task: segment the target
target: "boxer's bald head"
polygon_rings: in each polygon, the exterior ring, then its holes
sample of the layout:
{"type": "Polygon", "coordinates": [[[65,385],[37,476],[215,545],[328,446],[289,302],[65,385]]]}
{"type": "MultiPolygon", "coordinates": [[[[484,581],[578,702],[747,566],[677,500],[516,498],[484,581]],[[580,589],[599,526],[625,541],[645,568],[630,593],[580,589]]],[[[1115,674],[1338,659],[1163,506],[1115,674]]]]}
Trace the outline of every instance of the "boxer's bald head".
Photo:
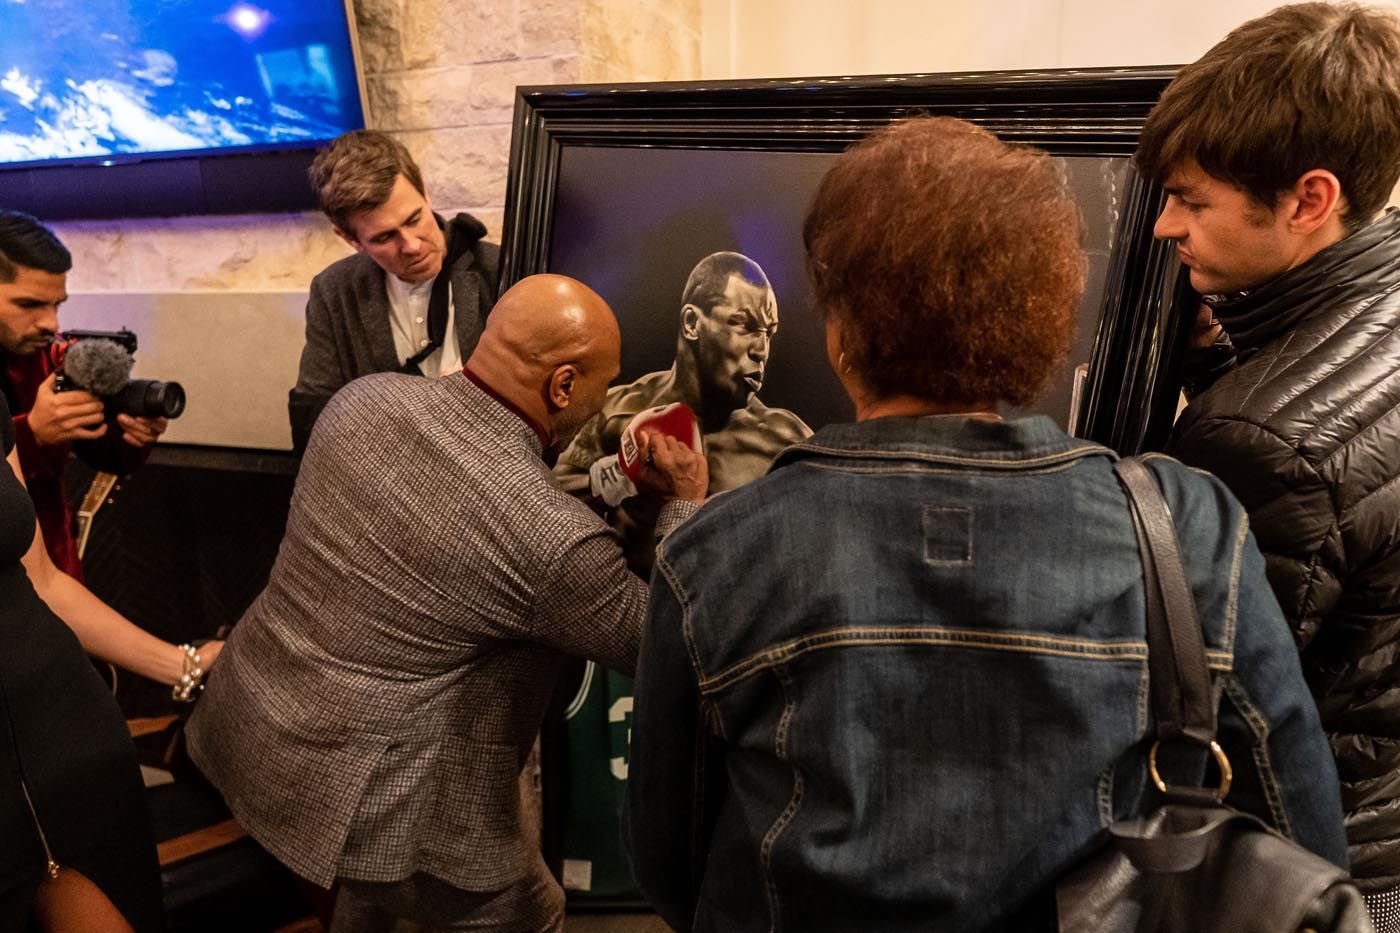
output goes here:
{"type": "Polygon", "coordinates": [[[609,385],[619,372],[620,332],[614,314],[604,300],[584,284],[562,275],[542,274],[524,278],[502,296],[488,316],[484,332],[467,365],[476,376],[535,419],[550,432],[551,447],[561,451],[587,420],[601,409],[609,385]]]}

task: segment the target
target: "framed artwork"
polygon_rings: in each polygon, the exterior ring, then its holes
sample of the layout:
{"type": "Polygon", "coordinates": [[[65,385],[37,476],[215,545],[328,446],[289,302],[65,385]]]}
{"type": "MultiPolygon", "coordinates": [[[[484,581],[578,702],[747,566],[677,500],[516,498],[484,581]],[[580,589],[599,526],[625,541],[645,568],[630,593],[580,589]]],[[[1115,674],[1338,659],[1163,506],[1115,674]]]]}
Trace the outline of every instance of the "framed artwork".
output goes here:
{"type": "Polygon", "coordinates": [[[527,274],[549,271],[574,276],[596,289],[616,310],[623,332],[622,383],[672,368],[680,353],[684,286],[703,258],[730,251],[753,261],[771,286],[775,324],[756,395],[766,408],[791,412],[811,428],[850,417],[850,407],[825,361],[823,338],[803,266],[801,222],[816,186],[835,155],[885,122],[917,114],[948,115],[978,123],[1010,142],[1033,144],[1055,156],[1080,204],[1090,272],[1072,355],[1033,411],[1047,414],[1074,433],[1130,453],[1162,444],[1174,415],[1179,387],[1175,372],[1188,321],[1172,309],[1189,298],[1174,251],[1150,234],[1164,195],[1135,174],[1129,162],[1142,122],[1173,70],[1156,68],[564,87],[525,87],[518,92],[510,165],[501,283],[503,289],[527,274]]]}
{"type": "MultiPolygon", "coordinates": [[[[1050,416],[1072,432],[1129,453],[1162,444],[1170,428],[1179,394],[1176,370],[1192,316],[1173,312],[1191,297],[1173,248],[1151,236],[1164,195],[1135,174],[1129,162],[1144,118],[1173,73],[1170,69],[1093,70],[604,86],[521,88],[517,97],[502,251],[501,289],[532,273],[553,272],[578,278],[596,289],[617,312],[623,335],[622,374],[603,411],[562,455],[555,474],[575,492],[589,487],[588,475],[618,449],[617,431],[638,410],[675,397],[675,386],[688,385],[705,434],[712,493],[754,479],[778,449],[831,421],[851,419],[851,408],[827,363],[822,329],[805,272],[800,228],[815,188],[837,154],[884,123],[915,114],[951,115],[982,125],[1009,142],[1033,144],[1054,155],[1080,205],[1090,272],[1071,355],[1033,410],[1050,416]],[[723,306],[722,327],[705,331],[702,311],[723,306]]],[[[572,900],[624,902],[638,898],[620,843],[617,816],[628,768],[631,683],[590,663],[560,692],[568,707],[546,722],[544,737],[545,851],[572,900]]],[[[644,498],[618,503],[604,514],[620,532],[633,569],[646,576],[653,544],[644,498]]]]}

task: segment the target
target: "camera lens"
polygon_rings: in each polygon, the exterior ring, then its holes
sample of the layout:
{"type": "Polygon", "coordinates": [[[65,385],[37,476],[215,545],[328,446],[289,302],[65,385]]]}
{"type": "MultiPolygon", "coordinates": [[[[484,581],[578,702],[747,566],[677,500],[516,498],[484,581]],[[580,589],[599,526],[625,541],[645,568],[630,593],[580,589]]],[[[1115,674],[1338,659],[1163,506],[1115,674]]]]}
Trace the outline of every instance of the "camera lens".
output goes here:
{"type": "Polygon", "coordinates": [[[120,394],[119,410],[138,417],[163,417],[171,419],[179,417],[185,406],[185,394],[181,384],[174,382],[165,382],[154,380],[131,380],[120,394]]]}

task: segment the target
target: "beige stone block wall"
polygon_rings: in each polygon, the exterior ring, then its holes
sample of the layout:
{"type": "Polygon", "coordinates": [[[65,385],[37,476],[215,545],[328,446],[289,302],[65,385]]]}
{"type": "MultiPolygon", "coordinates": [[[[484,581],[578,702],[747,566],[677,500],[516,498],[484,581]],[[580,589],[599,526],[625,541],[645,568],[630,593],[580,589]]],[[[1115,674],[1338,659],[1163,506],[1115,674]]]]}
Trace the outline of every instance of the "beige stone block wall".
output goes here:
{"type": "MultiPolygon", "coordinates": [[[[369,125],[395,133],[419,160],[434,208],[449,214],[464,209],[480,217],[496,240],[500,240],[516,85],[693,79],[699,76],[701,0],[355,0],[369,125]]],[[[74,292],[157,292],[193,289],[295,291],[305,289],[316,272],[349,251],[317,213],[191,217],[151,220],[70,222],[54,225],[76,259],[68,284],[74,292]]]]}
{"type": "Polygon", "coordinates": [[[700,75],[701,0],[585,0],[583,7],[582,79],[587,83],[608,83],[632,81],[669,81],[693,79],[700,75]]]}

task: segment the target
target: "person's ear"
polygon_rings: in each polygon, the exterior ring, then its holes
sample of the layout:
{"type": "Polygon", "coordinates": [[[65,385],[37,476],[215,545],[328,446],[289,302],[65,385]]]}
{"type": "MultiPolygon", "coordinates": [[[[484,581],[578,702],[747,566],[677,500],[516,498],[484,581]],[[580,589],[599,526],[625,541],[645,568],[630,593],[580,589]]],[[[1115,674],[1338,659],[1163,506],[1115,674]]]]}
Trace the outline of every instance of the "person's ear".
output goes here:
{"type": "Polygon", "coordinates": [[[688,341],[696,341],[699,337],[700,317],[701,313],[698,307],[692,304],[687,304],[682,307],[681,320],[681,336],[688,341]]]}
{"type": "Polygon", "coordinates": [[[570,362],[554,368],[546,385],[546,402],[552,410],[561,410],[566,408],[571,404],[572,398],[580,373],[578,367],[570,362]]]}
{"type": "Polygon", "coordinates": [[[1287,217],[1288,228],[1291,233],[1305,236],[1311,234],[1334,217],[1346,212],[1346,203],[1339,180],[1333,173],[1325,169],[1315,169],[1302,174],[1287,195],[1291,209],[1287,217]]]}
{"type": "Polygon", "coordinates": [[[357,239],[337,225],[332,224],[332,229],[335,234],[350,246],[358,253],[364,252],[363,248],[357,239]]]}

